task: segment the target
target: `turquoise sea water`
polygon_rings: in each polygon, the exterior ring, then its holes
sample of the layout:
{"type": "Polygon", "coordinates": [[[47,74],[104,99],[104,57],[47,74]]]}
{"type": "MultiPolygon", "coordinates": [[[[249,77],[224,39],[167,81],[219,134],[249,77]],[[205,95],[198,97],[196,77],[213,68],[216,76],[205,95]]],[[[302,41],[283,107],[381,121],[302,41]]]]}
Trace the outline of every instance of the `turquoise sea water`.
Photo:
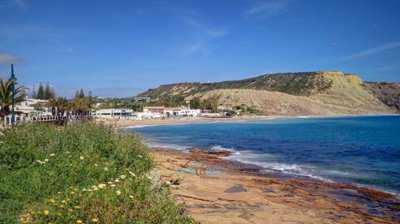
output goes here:
{"type": "Polygon", "coordinates": [[[262,172],[282,172],[290,175],[310,177],[328,181],[347,183],[358,185],[367,186],[394,193],[400,193],[400,116],[376,116],[372,117],[311,118],[291,118],[256,121],[222,122],[139,127],[131,129],[143,135],[148,146],[160,146],[177,150],[184,150],[189,147],[213,149],[227,149],[235,152],[230,159],[259,165],[265,168],[262,172]]]}

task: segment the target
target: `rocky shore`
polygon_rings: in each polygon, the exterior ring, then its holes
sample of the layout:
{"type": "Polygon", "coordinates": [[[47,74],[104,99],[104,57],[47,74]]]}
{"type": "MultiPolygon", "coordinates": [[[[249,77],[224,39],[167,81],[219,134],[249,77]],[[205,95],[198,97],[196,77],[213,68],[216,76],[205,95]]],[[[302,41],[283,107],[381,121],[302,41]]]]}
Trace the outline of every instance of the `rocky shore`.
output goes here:
{"type": "Polygon", "coordinates": [[[151,153],[159,164],[162,182],[170,185],[177,202],[184,205],[186,212],[202,223],[336,223],[400,223],[400,199],[394,195],[367,188],[363,188],[345,184],[329,183],[311,179],[295,178],[283,175],[259,173],[260,167],[231,161],[223,158],[230,155],[230,151],[210,151],[199,149],[190,149],[188,153],[182,153],[161,148],[151,148],[151,153]]]}

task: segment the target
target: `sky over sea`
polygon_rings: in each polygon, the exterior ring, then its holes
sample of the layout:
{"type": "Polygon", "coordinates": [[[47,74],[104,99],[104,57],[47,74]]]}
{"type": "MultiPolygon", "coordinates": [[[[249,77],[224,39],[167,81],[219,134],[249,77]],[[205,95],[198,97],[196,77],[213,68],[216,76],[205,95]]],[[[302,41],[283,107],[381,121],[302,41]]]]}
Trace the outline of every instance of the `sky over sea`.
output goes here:
{"type": "Polygon", "coordinates": [[[383,81],[400,82],[400,0],[268,0],[264,1],[242,0],[157,1],[109,0],[0,0],[0,76],[8,79],[10,63],[14,63],[19,83],[31,87],[41,82],[48,82],[56,88],[57,95],[71,97],[77,89],[91,90],[95,96],[127,97],[162,84],[189,81],[207,82],[240,79],[269,73],[332,70],[356,74],[368,81],[383,81]]]}

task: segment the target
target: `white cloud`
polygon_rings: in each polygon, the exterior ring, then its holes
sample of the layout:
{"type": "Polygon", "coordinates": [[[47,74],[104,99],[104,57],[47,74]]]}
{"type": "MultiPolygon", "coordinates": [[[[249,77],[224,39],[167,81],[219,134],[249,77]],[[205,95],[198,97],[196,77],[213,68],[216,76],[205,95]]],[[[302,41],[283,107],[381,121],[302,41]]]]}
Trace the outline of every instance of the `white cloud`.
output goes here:
{"type": "Polygon", "coordinates": [[[251,6],[251,7],[244,11],[245,16],[256,16],[264,18],[269,17],[275,16],[281,14],[286,11],[286,10],[290,5],[291,1],[287,0],[277,0],[279,1],[274,1],[258,2],[251,6]]]}
{"type": "Polygon", "coordinates": [[[186,54],[191,54],[196,52],[205,51],[206,49],[206,45],[202,42],[200,43],[196,43],[191,45],[186,48],[185,53],[186,54]]]}
{"type": "Polygon", "coordinates": [[[226,27],[219,28],[217,29],[208,27],[203,24],[202,24],[195,20],[188,18],[184,18],[185,21],[191,26],[202,31],[203,32],[207,35],[211,37],[217,37],[224,36],[228,34],[228,28],[226,27]]]}
{"type": "Polygon", "coordinates": [[[14,55],[3,53],[0,52],[0,67],[8,67],[12,64],[20,64],[24,61],[21,58],[14,55]]]}
{"type": "Polygon", "coordinates": [[[374,54],[384,51],[393,49],[398,48],[400,47],[400,41],[396,41],[398,42],[393,42],[389,43],[373,48],[369,49],[341,58],[341,60],[348,60],[363,57],[374,54]]]}
{"type": "Polygon", "coordinates": [[[22,9],[28,9],[29,7],[28,0],[12,0],[13,3],[17,6],[22,9]]]}
{"type": "Polygon", "coordinates": [[[208,47],[209,43],[213,41],[214,39],[219,38],[226,36],[229,32],[228,28],[227,27],[217,28],[213,28],[205,25],[191,18],[185,17],[184,16],[184,21],[191,27],[195,29],[197,33],[198,33],[196,42],[185,47],[184,52],[185,55],[202,52],[200,53],[205,53],[209,52],[208,47]]]}

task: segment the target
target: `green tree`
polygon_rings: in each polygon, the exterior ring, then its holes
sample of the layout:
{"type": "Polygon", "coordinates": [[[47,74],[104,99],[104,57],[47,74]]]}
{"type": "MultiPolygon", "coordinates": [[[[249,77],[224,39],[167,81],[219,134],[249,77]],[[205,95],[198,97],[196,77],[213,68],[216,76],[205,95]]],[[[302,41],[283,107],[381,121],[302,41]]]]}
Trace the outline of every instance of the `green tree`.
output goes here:
{"type": "Polygon", "coordinates": [[[55,98],[55,95],[54,90],[50,85],[48,82],[45,87],[43,99],[46,99],[47,100],[55,98]]]}
{"type": "MultiPolygon", "coordinates": [[[[0,78],[0,103],[1,117],[5,117],[11,113],[10,107],[12,103],[12,82],[8,80],[9,81],[4,81],[0,78]]],[[[14,103],[17,104],[23,102],[25,99],[25,91],[27,88],[23,86],[22,86],[15,88],[15,92],[14,103]]]]}
{"type": "Polygon", "coordinates": [[[190,108],[195,109],[201,109],[201,99],[197,97],[195,97],[191,100],[190,101],[190,108]]]}
{"type": "Polygon", "coordinates": [[[44,91],[44,87],[43,87],[42,83],[40,83],[38,89],[38,91],[36,97],[39,99],[44,99],[45,95],[44,91]]]}
{"type": "Polygon", "coordinates": [[[210,97],[204,100],[203,99],[202,105],[202,109],[206,109],[210,110],[215,113],[216,112],[218,112],[219,99],[220,97],[216,95],[214,95],[210,97]]]}
{"type": "Polygon", "coordinates": [[[84,98],[85,97],[84,90],[82,89],[80,89],[78,97],[80,98],[84,98]]]}

